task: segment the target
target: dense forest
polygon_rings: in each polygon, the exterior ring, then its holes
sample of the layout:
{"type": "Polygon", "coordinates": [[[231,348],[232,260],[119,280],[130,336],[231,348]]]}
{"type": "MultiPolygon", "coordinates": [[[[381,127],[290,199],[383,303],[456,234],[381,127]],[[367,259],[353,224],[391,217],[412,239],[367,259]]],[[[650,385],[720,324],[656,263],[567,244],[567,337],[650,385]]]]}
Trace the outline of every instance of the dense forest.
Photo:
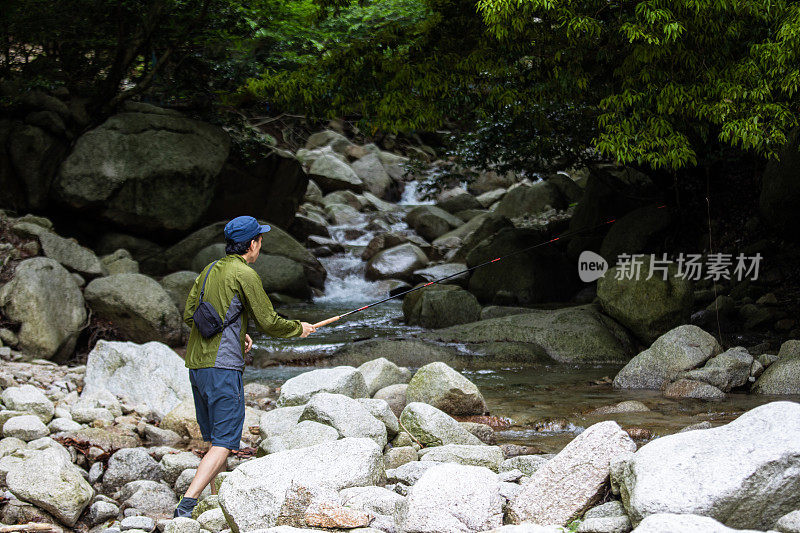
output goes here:
{"type": "Polygon", "coordinates": [[[672,173],[713,166],[723,159],[773,158],[798,120],[800,73],[800,4],[784,0],[704,0],[615,2],[603,0],[530,1],[385,0],[356,3],[341,1],[103,0],[51,2],[11,0],[0,14],[1,58],[4,104],[9,105],[31,88],[65,89],[85,99],[90,123],[97,124],[127,98],[206,111],[228,108],[249,109],[258,115],[297,114],[315,119],[346,118],[363,131],[423,135],[442,130],[450,135],[452,149],[469,165],[493,165],[501,169],[540,169],[564,162],[603,158],[672,173]]]}

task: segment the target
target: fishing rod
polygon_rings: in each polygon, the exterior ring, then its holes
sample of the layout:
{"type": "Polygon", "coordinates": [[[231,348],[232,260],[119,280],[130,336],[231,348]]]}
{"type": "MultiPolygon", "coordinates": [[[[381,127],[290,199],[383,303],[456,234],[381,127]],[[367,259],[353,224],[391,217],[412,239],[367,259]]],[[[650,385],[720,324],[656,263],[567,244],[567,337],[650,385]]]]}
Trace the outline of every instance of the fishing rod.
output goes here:
{"type": "MultiPolygon", "coordinates": [[[[567,238],[588,230],[593,230],[616,221],[616,217],[596,225],[576,230],[539,243],[484,262],[466,269],[449,275],[417,286],[402,292],[370,304],[324,320],[312,325],[315,329],[332,323],[352,314],[362,311],[421,289],[461,275],[476,269],[502,260],[515,255],[543,246],[550,244],[561,239],[567,238]]],[[[665,208],[667,205],[660,205],[657,209],[665,208]]]]}

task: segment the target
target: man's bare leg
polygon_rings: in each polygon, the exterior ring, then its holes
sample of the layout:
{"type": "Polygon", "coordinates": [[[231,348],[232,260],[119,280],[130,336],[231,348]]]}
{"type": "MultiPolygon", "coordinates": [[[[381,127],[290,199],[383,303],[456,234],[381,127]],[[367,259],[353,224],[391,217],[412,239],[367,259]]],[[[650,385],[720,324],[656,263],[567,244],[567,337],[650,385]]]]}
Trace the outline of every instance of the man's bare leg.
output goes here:
{"type": "MultiPolygon", "coordinates": [[[[184,497],[198,499],[204,488],[216,477],[216,475],[226,467],[227,458],[230,453],[230,449],[212,445],[208,450],[198,466],[197,471],[194,478],[186,492],[184,497]]],[[[212,493],[217,492],[212,484],[212,493]]]]}

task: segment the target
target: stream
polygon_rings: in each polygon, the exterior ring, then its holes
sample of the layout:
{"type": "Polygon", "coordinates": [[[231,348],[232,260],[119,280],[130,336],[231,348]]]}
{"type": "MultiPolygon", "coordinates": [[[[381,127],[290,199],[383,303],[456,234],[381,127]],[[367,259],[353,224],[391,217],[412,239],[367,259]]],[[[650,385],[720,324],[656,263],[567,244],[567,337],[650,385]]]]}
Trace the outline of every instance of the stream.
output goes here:
{"type": "MultiPolygon", "coordinates": [[[[698,400],[665,398],[657,391],[614,390],[610,382],[622,366],[553,364],[466,369],[460,371],[481,389],[491,415],[507,419],[507,423],[495,429],[498,443],[518,444],[534,447],[537,453],[556,453],[588,426],[603,420],[615,420],[640,442],[675,432],[689,425],[707,421],[716,426],[729,422],[748,409],[779,399],[800,401],[800,397],[774,397],[730,392],[724,401],[712,402],[698,400]],[[590,415],[588,411],[627,400],[639,400],[649,407],[649,412],[590,415]]],[[[244,375],[245,382],[259,382],[276,388],[293,376],[325,364],[325,357],[347,343],[374,338],[407,337],[423,331],[420,327],[408,326],[403,322],[402,299],[397,299],[349,316],[324,328],[305,339],[277,339],[258,333],[254,336],[254,352],[262,368],[248,367],[244,375]]],[[[383,230],[369,230],[373,217],[381,217],[397,232],[412,232],[402,220],[404,213],[415,205],[426,203],[417,197],[417,183],[410,182],[399,204],[401,210],[392,214],[365,213],[362,223],[343,226],[329,226],[331,236],[345,247],[345,253],[319,259],[328,272],[324,296],[315,298],[313,302],[276,306],[283,315],[313,323],[388,297],[387,283],[365,281],[366,262],[359,257],[372,238],[383,230]]]]}

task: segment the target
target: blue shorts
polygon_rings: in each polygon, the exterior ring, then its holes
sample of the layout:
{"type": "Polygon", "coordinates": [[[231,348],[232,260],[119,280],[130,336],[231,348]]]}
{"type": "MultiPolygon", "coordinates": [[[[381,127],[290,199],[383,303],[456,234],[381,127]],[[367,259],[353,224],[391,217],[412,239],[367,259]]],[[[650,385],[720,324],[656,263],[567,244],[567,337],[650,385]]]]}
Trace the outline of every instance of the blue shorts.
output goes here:
{"type": "Polygon", "coordinates": [[[238,450],[242,434],[245,412],[242,372],[231,369],[210,368],[188,369],[193,393],[197,420],[204,441],[210,441],[212,445],[226,448],[232,450],[238,450]]]}

